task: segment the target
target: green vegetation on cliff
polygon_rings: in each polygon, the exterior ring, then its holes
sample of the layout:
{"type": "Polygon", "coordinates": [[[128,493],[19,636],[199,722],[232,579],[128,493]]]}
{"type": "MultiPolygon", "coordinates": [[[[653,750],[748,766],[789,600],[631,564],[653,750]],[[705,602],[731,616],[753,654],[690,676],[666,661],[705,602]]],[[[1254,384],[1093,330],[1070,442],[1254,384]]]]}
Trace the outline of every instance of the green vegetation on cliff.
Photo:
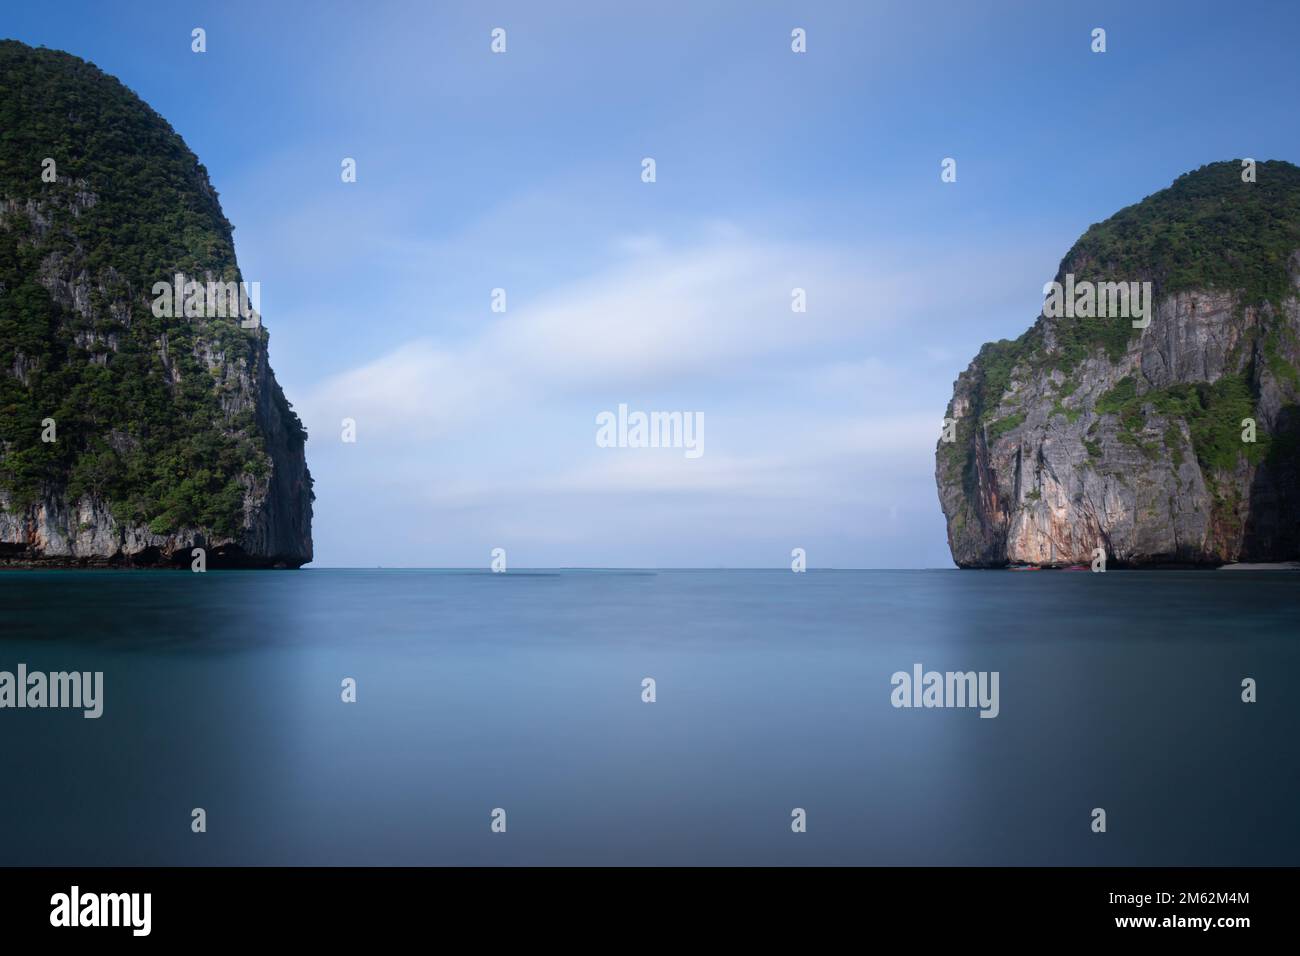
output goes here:
{"type": "Polygon", "coordinates": [[[1072,271],[1078,280],[1151,280],[1161,296],[1193,288],[1241,292],[1243,306],[1280,302],[1292,290],[1287,260],[1300,246],[1300,167],[1279,160],[1258,163],[1256,182],[1243,183],[1241,161],[1213,163],[1179,177],[1171,186],[1089,228],[1061,262],[1060,276],[1072,271]]]}
{"type": "MultiPolygon", "coordinates": [[[[1056,281],[1071,273],[1077,281],[1151,281],[1157,298],[1194,288],[1239,293],[1239,306],[1278,305],[1293,290],[1288,261],[1300,246],[1300,167],[1281,161],[1258,162],[1255,183],[1242,182],[1240,160],[1210,164],[1181,176],[1169,187],[1089,228],[1062,260],[1056,281]]],[[[1067,377],[1061,395],[1069,395],[1077,385],[1071,375],[1089,355],[1103,354],[1112,361],[1121,357],[1136,334],[1128,317],[1096,318],[1043,318],[1018,339],[985,344],[975,362],[979,374],[973,391],[976,423],[990,429],[990,437],[1005,432],[998,409],[1017,368],[1027,373],[1061,370],[1067,377]]],[[[1192,430],[1199,457],[1222,467],[1231,451],[1240,451],[1240,419],[1252,415],[1248,384],[1239,381],[1221,391],[1202,394],[1196,403],[1176,401],[1202,425],[1192,430]],[[1229,431],[1237,435],[1236,446],[1220,441],[1229,431]]],[[[1263,350],[1276,377],[1300,383],[1300,372],[1281,356],[1276,338],[1289,330],[1276,328],[1266,331],[1263,350]]]]}
{"type": "MultiPolygon", "coordinates": [[[[1242,442],[1242,420],[1254,416],[1255,397],[1245,376],[1233,374],[1221,377],[1213,383],[1182,383],[1138,394],[1135,381],[1131,376],[1123,379],[1097,400],[1097,413],[1118,415],[1122,429],[1121,436],[1135,436],[1146,424],[1148,411],[1169,420],[1182,420],[1187,423],[1194,452],[1204,475],[1233,469],[1243,454],[1252,464],[1257,464],[1267,456],[1270,445],[1269,436],[1257,429],[1255,443],[1242,442]]],[[[1163,441],[1170,454],[1180,446],[1181,434],[1174,436],[1167,427],[1163,441]]]]}
{"type": "MultiPolygon", "coordinates": [[[[121,83],[74,56],[0,40],[0,486],[20,508],[51,492],[66,491],[72,501],[87,491],[109,502],[118,520],[147,526],[157,534],[188,525],[232,536],[240,524],[244,484],[270,467],[265,444],[251,413],[223,410],[223,400],[236,386],[211,372],[204,354],[216,355],[222,368],[249,370],[256,358],[255,335],[233,319],[156,318],[150,309],[152,286],[176,273],[239,282],[230,228],[202,165],[168,124],[121,83]],[[42,419],[57,422],[57,442],[42,442],[42,419]],[[42,181],[43,160],[56,163],[57,182],[42,181]],[[67,308],[73,296],[89,308],[67,308]]],[[[274,397],[292,432],[304,438],[300,424],[276,386],[274,397]]]]}

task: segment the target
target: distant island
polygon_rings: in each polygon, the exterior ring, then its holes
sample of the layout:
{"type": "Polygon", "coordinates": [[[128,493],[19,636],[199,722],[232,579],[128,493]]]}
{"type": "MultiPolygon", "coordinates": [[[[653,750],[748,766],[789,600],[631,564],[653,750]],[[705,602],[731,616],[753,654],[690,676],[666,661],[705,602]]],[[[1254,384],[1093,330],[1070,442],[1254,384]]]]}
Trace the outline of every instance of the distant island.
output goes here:
{"type": "Polygon", "coordinates": [[[1017,340],[986,344],[956,382],[936,456],[936,480],[953,560],[962,568],[1088,565],[1099,548],[1112,567],[1199,566],[1300,560],[1300,169],[1288,162],[1237,160],[1206,165],[1086,231],[1062,261],[1037,322],[1017,340]]]}
{"type": "Polygon", "coordinates": [[[209,567],[297,567],[311,560],[312,480],[305,461],[306,432],[272,373],[260,316],[248,308],[230,229],[204,167],[169,125],[120,82],[72,55],[0,40],[0,566],[190,567],[193,548],[203,548],[209,567]]]}

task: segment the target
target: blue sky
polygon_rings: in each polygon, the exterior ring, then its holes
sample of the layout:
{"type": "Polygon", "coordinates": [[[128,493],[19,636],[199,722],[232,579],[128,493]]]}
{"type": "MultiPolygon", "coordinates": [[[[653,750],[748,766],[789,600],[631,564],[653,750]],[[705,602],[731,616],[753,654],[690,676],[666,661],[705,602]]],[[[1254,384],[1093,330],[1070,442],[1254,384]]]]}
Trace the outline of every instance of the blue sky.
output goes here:
{"type": "Polygon", "coordinates": [[[486,566],[492,548],[505,547],[511,566],[779,567],[801,546],[811,567],[951,567],[933,480],[933,449],[953,380],[985,340],[1016,336],[1032,322],[1060,258],[1083,229],[1206,162],[1241,157],[1298,160],[1293,42],[1300,19],[1295,3],[939,3],[795,2],[245,3],[64,3],[57,16],[37,5],[6,4],[1,35],[78,54],[122,80],[172,124],[206,165],[232,223],[244,279],[260,282],[273,368],[311,431],[317,566],[486,566]],[[596,447],[595,415],[618,407],[702,412],[706,453],[691,461],[679,450],[596,447]],[[790,312],[791,288],[807,289],[808,313],[790,312]],[[340,418],[357,420],[357,443],[340,441],[340,418]],[[790,52],[792,28],[807,30],[807,54],[790,52]],[[506,29],[507,53],[489,52],[492,28],[506,29]],[[1107,53],[1090,52],[1092,28],[1107,29],[1107,53]],[[192,28],[206,29],[208,53],[190,52],[192,28]],[[957,159],[957,182],[940,182],[942,158],[957,159]],[[357,159],[358,182],[341,182],[342,158],[357,159]],[[641,182],[641,158],[656,159],[657,182],[641,182]],[[506,289],[507,312],[491,312],[491,289],[506,289]]]}

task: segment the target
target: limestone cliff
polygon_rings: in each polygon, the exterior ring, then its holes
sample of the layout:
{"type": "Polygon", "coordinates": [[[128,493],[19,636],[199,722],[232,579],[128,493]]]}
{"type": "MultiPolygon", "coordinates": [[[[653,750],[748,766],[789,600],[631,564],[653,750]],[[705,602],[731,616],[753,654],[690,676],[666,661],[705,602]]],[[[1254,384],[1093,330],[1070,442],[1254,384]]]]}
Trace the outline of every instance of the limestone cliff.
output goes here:
{"type": "Polygon", "coordinates": [[[205,170],[169,125],[120,83],[77,57],[4,40],[0,45],[0,565],[189,566],[192,546],[207,548],[209,566],[296,567],[311,560],[312,481],[305,462],[305,432],[271,371],[265,327],[237,316],[186,313],[182,301],[170,312],[156,307],[159,282],[241,283],[232,235],[205,170]]]}
{"type": "Polygon", "coordinates": [[[1288,162],[1259,163],[1253,183],[1236,161],[1212,164],[1180,178],[1171,186],[1088,230],[1062,262],[1056,282],[1150,282],[1155,304],[1145,328],[1133,328],[1133,316],[1066,317],[1049,308],[1019,340],[987,344],[957,380],[946,415],[957,423],[937,448],[936,478],[953,559],[960,567],[1088,563],[1101,547],[1111,566],[1208,565],[1237,561],[1279,561],[1300,558],[1300,171],[1288,162]]]}

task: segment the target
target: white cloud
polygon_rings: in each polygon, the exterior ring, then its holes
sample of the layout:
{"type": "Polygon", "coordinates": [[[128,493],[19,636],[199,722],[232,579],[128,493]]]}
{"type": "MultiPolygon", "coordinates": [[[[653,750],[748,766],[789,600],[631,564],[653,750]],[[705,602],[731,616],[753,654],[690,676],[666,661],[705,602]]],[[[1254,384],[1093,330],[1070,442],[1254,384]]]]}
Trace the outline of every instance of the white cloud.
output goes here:
{"type": "Polygon", "coordinates": [[[509,312],[483,320],[480,334],[446,345],[422,338],[315,385],[298,403],[309,427],[332,431],[341,417],[352,417],[371,434],[410,439],[443,435],[511,405],[618,388],[653,388],[679,384],[692,375],[714,385],[759,356],[790,356],[859,337],[873,322],[886,320],[891,312],[874,308],[904,293],[887,280],[864,278],[852,257],[814,246],[776,246],[747,241],[709,244],[670,252],[651,251],[586,280],[561,288],[532,303],[509,299],[509,312]],[[791,288],[809,289],[809,313],[791,312],[791,288]]]}
{"type": "MultiPolygon", "coordinates": [[[[309,451],[334,547],[350,541],[356,523],[372,521],[376,501],[405,516],[396,547],[406,563],[471,564],[496,543],[530,543],[552,563],[690,563],[703,548],[751,564],[751,545],[779,556],[786,538],[858,548],[911,536],[918,522],[940,522],[933,487],[934,450],[951,379],[935,370],[975,313],[1005,294],[985,261],[933,257],[899,246],[882,253],[810,242],[761,240],[726,222],[700,225],[690,243],[648,233],[610,238],[603,268],[531,297],[510,288],[508,313],[451,314],[438,318],[439,337],[423,334],[379,355],[355,354],[355,365],[294,394],[313,437],[309,451]],[[705,415],[705,454],[696,460],[671,449],[602,449],[595,446],[596,414],[622,402],[643,410],[699,411],[705,415]],[[339,421],[346,416],[358,421],[358,445],[338,442],[339,421]],[[808,313],[790,311],[790,289],[808,289],[808,313]]],[[[428,287],[415,283],[385,290],[386,308],[420,317],[425,330],[439,303],[428,287]]]]}

